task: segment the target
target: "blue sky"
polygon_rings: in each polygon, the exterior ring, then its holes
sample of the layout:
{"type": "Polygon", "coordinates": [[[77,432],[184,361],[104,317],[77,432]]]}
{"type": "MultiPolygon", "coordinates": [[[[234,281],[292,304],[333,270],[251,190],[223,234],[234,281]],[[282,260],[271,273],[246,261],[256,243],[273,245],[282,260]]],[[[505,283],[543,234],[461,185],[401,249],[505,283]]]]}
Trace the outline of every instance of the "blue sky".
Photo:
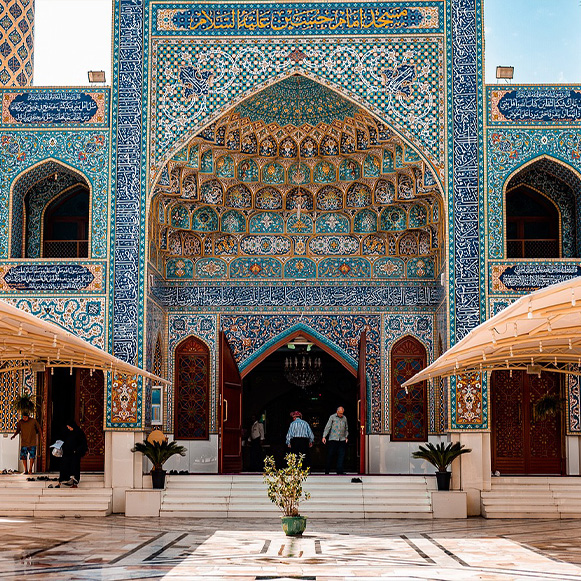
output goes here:
{"type": "MultiPolygon", "coordinates": [[[[486,83],[495,83],[495,69],[497,65],[510,65],[515,67],[514,83],[570,83],[581,84],[581,0],[484,0],[486,83]]],[[[110,51],[111,0],[36,0],[35,85],[55,85],[64,86],[87,85],[87,70],[105,70],[110,83],[110,51]]]]}
{"type": "Polygon", "coordinates": [[[484,0],[485,54],[486,83],[496,83],[495,70],[497,65],[515,66],[513,83],[572,83],[581,84],[581,0],[484,0]]]}

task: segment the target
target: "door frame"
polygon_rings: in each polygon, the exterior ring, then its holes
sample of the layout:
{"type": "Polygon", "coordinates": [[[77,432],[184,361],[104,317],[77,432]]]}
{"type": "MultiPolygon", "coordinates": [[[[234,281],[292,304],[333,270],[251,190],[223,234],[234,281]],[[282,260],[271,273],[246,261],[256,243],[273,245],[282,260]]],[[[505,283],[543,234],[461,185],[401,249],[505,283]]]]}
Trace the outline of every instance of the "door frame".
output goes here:
{"type": "MultiPolygon", "coordinates": [[[[254,369],[276,351],[299,336],[306,338],[338,362],[352,375],[355,380],[362,380],[359,375],[364,373],[365,381],[361,382],[360,388],[358,395],[359,400],[356,404],[358,409],[357,428],[352,432],[358,435],[358,449],[361,453],[359,458],[360,474],[366,474],[366,442],[367,412],[367,392],[368,384],[365,364],[361,366],[357,360],[357,366],[353,366],[339,353],[330,346],[316,337],[306,329],[300,327],[291,330],[272,344],[249,363],[240,373],[242,380],[254,369]]],[[[366,341],[367,326],[360,330],[358,351],[359,355],[366,350],[367,340],[366,341]]]]}
{"type": "MultiPolygon", "coordinates": [[[[505,472],[506,474],[518,476],[529,476],[544,475],[563,476],[567,475],[566,423],[565,411],[561,410],[557,412],[559,415],[559,428],[560,470],[560,474],[555,473],[535,472],[525,470],[524,472],[505,472]]],[[[496,431],[492,424],[495,421],[496,403],[494,391],[500,380],[498,376],[491,374],[490,383],[491,394],[490,399],[491,421],[490,447],[491,469],[498,469],[497,462],[497,442],[496,431]]],[[[554,372],[556,381],[558,382],[558,391],[561,398],[563,398],[566,391],[565,376],[554,372]]],[[[526,391],[529,395],[528,403],[530,404],[530,385],[525,386],[525,382],[528,383],[529,379],[525,370],[517,371],[522,374],[522,380],[520,386],[522,396],[526,391]]],[[[530,423],[525,424],[525,419],[530,420],[529,405],[525,412],[523,404],[523,432],[528,424],[530,430],[530,423]]],[[[526,458],[523,457],[523,461],[526,467],[526,458]]],[[[502,369],[498,372],[505,372],[502,369]]],[[[543,371],[543,373],[552,373],[543,371]]]]}

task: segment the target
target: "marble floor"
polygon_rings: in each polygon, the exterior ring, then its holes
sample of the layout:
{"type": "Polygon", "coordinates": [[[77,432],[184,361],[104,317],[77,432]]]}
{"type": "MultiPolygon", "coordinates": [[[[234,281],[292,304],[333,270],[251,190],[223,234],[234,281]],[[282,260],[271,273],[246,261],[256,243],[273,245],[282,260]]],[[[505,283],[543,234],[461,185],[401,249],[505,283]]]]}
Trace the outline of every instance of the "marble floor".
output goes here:
{"type": "Polygon", "coordinates": [[[225,580],[240,581],[296,579],[322,581],[336,581],[346,579],[431,580],[471,581],[581,580],[581,520],[487,520],[479,518],[452,521],[374,520],[310,520],[303,538],[287,538],[281,533],[278,519],[228,519],[130,518],[113,516],[101,518],[33,519],[25,518],[0,518],[0,579],[55,580],[90,580],[119,581],[133,579],[225,580]]]}

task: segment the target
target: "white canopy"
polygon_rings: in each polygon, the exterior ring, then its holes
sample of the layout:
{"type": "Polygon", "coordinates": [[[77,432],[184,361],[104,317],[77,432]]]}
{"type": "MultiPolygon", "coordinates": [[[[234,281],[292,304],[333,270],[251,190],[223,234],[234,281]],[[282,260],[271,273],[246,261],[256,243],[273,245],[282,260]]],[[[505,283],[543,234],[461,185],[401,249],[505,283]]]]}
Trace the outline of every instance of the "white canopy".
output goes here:
{"type": "Polygon", "coordinates": [[[523,297],[477,327],[430,365],[402,385],[406,386],[432,378],[503,369],[526,370],[532,373],[538,373],[542,370],[580,375],[581,357],[581,276],[541,289],[523,297]]]}
{"type": "Polygon", "coordinates": [[[113,356],[53,323],[44,320],[0,300],[0,373],[23,369],[42,370],[46,367],[76,367],[115,372],[132,375],[139,375],[157,382],[168,383],[168,381],[113,356]]]}

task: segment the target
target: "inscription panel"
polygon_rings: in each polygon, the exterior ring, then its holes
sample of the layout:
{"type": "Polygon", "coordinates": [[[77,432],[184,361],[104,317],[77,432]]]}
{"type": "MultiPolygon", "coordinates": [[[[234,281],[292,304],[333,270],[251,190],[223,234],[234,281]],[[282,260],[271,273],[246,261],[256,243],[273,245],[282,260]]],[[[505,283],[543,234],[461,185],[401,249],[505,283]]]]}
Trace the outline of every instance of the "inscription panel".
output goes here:
{"type": "Polygon", "coordinates": [[[581,263],[562,262],[540,263],[523,262],[519,263],[502,263],[489,264],[489,293],[504,293],[511,292],[518,293],[531,292],[581,275],[581,263]]]}
{"type": "Polygon", "coordinates": [[[52,262],[37,264],[0,264],[0,291],[5,292],[37,291],[42,292],[82,291],[89,292],[104,292],[104,284],[105,264],[60,264],[52,262]]]}
{"type": "Polygon", "coordinates": [[[548,87],[527,87],[524,86],[509,90],[489,86],[487,98],[488,123],[492,125],[509,124],[557,124],[561,122],[581,122],[581,91],[579,87],[552,88],[548,87]]]}
{"type": "Polygon", "coordinates": [[[7,126],[66,125],[104,125],[108,120],[109,91],[86,92],[73,90],[45,90],[31,90],[24,92],[2,92],[2,125],[7,126]]]}
{"type": "Polygon", "coordinates": [[[301,5],[291,4],[280,4],[275,8],[262,4],[236,4],[191,6],[186,4],[172,8],[158,5],[153,8],[153,35],[172,35],[190,32],[198,36],[257,35],[304,34],[308,35],[333,34],[369,34],[397,32],[415,33],[441,32],[443,17],[443,2],[404,2],[396,4],[379,3],[369,6],[358,4],[341,4],[337,3],[301,5]]]}

